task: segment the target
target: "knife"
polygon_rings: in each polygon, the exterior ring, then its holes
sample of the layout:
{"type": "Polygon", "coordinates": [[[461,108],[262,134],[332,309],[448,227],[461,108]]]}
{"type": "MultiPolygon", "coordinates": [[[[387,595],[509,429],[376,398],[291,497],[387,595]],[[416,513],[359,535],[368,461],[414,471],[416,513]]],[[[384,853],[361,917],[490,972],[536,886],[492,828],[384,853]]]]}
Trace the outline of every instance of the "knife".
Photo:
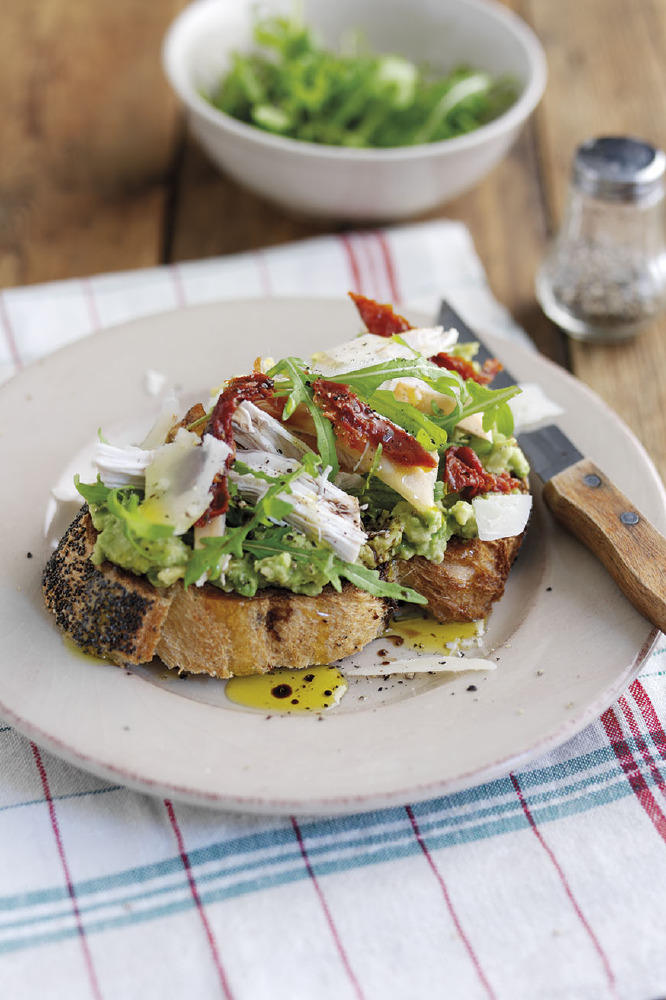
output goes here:
{"type": "MultiPolygon", "coordinates": [[[[584,457],[557,425],[549,425],[535,431],[518,433],[517,440],[543,484],[543,496],[555,518],[578,538],[602,563],[630,602],[645,618],[662,631],[666,633],[666,539],[593,462],[584,457]]],[[[445,328],[456,327],[460,341],[479,343],[476,359],[481,363],[494,356],[449,304],[443,301],[440,308],[437,322],[445,328]]],[[[492,381],[492,388],[502,388],[516,384],[516,379],[503,368],[492,381]]]]}

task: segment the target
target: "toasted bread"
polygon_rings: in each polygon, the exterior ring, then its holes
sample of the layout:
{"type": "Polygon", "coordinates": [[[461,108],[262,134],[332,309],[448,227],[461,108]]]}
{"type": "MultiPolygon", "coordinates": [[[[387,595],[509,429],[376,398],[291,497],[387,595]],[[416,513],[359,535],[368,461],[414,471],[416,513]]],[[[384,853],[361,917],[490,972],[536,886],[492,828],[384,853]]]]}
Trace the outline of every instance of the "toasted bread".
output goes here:
{"type": "Polygon", "coordinates": [[[475,621],[486,617],[490,612],[493,603],[502,596],[511,567],[518,553],[523,535],[482,542],[477,538],[467,540],[454,536],[449,540],[443,561],[437,565],[419,556],[406,561],[397,560],[392,567],[392,576],[402,584],[413,588],[428,599],[428,612],[439,621],[475,621]]]}
{"type": "Polygon", "coordinates": [[[90,561],[96,533],[85,507],[64,535],[44,570],[43,585],[46,606],[55,614],[58,626],[84,651],[123,664],[140,664],[159,656],[166,665],[176,670],[222,677],[262,673],[279,666],[303,667],[337,660],[359,650],[383,631],[392,603],[346,584],[340,593],[329,586],[314,598],[271,587],[250,598],[225,593],[211,584],[185,589],[180,582],[164,589],[154,587],[145,579],[106,562],[97,567],[90,561]]]}
{"type": "MultiPolygon", "coordinates": [[[[169,667],[182,672],[206,674],[222,678],[266,672],[278,666],[303,667],[338,660],[359,650],[384,631],[392,603],[347,584],[339,594],[330,586],[314,598],[271,587],[250,598],[225,593],[211,584],[185,589],[180,582],[168,588],[155,588],[144,578],[107,563],[95,567],[90,558],[96,535],[89,513],[83,508],[50,558],[44,571],[43,585],[46,607],[54,613],[58,625],[83,651],[123,664],[143,664],[157,656],[169,667]]],[[[421,557],[393,562],[391,577],[421,592],[428,600],[428,610],[438,621],[469,621],[484,618],[502,593],[523,536],[489,542],[451,538],[442,564],[436,565],[421,557]]]]}
{"type": "Polygon", "coordinates": [[[70,526],[46,565],[43,575],[43,589],[46,607],[54,613],[57,624],[83,651],[121,663],[137,664],[153,659],[173,596],[172,592],[154,588],[146,578],[133,575],[109,563],[97,568],[90,560],[97,535],[85,506],[70,526]]]}
{"type": "Polygon", "coordinates": [[[156,652],[166,665],[182,671],[225,677],[263,673],[276,666],[303,667],[335,661],[359,650],[384,631],[389,611],[388,602],[347,584],[339,594],[329,585],[319,596],[311,597],[276,588],[269,588],[250,598],[224,593],[212,585],[185,589],[177,583],[174,595],[156,652]]]}

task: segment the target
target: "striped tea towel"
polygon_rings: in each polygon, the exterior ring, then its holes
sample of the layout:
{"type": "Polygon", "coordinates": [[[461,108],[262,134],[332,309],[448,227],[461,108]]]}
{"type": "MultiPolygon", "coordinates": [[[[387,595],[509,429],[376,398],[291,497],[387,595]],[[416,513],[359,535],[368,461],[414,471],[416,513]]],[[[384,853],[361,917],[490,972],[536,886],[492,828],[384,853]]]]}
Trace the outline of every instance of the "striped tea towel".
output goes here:
{"type": "MultiPolygon", "coordinates": [[[[8,726],[0,726],[0,994],[3,1000],[209,1000],[431,1000],[655,1000],[666,995],[666,643],[662,642],[624,696],[586,731],[517,774],[416,805],[329,819],[278,818],[223,814],[142,795],[82,772],[40,749],[8,726]]],[[[444,295],[471,325],[505,336],[526,338],[492,297],[466,228],[458,224],[440,222],[316,239],[251,254],[0,292],[0,378],[98,328],[189,303],[274,294],[340,296],[351,290],[434,313],[444,295]]]]}

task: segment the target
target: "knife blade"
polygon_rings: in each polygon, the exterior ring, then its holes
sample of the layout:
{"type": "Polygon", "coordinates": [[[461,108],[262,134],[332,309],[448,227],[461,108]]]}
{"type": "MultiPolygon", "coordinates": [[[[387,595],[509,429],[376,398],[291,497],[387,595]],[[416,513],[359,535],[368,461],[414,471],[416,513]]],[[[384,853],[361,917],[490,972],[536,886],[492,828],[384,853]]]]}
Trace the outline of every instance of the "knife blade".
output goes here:
{"type": "MultiPolygon", "coordinates": [[[[557,521],[574,534],[600,561],[632,604],[645,618],[662,631],[666,633],[666,539],[593,462],[585,457],[557,425],[551,424],[533,431],[518,433],[517,439],[533,470],[543,482],[544,499],[557,521]]],[[[442,301],[436,322],[446,328],[456,327],[460,341],[479,343],[476,359],[481,363],[494,356],[447,301],[442,301]]],[[[517,382],[507,369],[502,369],[492,382],[492,388],[504,388],[517,382]]]]}

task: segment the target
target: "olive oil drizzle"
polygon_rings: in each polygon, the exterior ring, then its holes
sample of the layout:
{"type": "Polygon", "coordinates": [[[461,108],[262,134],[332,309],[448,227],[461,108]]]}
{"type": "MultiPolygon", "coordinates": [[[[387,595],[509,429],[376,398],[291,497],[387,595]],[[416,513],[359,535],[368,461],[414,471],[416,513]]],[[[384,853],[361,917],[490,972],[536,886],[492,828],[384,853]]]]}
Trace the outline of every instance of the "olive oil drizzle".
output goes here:
{"type": "Polygon", "coordinates": [[[485,624],[483,620],[468,622],[451,622],[441,623],[428,616],[414,616],[393,620],[387,630],[387,637],[402,640],[409,648],[423,652],[444,654],[454,652],[461,648],[476,645],[475,641],[483,634],[485,624]]]}
{"type": "Polygon", "coordinates": [[[301,669],[279,668],[267,674],[244,677],[234,677],[227,681],[225,692],[229,700],[244,707],[284,714],[315,714],[323,712],[337,704],[347,689],[347,681],[336,667],[329,664],[301,669]]]}

